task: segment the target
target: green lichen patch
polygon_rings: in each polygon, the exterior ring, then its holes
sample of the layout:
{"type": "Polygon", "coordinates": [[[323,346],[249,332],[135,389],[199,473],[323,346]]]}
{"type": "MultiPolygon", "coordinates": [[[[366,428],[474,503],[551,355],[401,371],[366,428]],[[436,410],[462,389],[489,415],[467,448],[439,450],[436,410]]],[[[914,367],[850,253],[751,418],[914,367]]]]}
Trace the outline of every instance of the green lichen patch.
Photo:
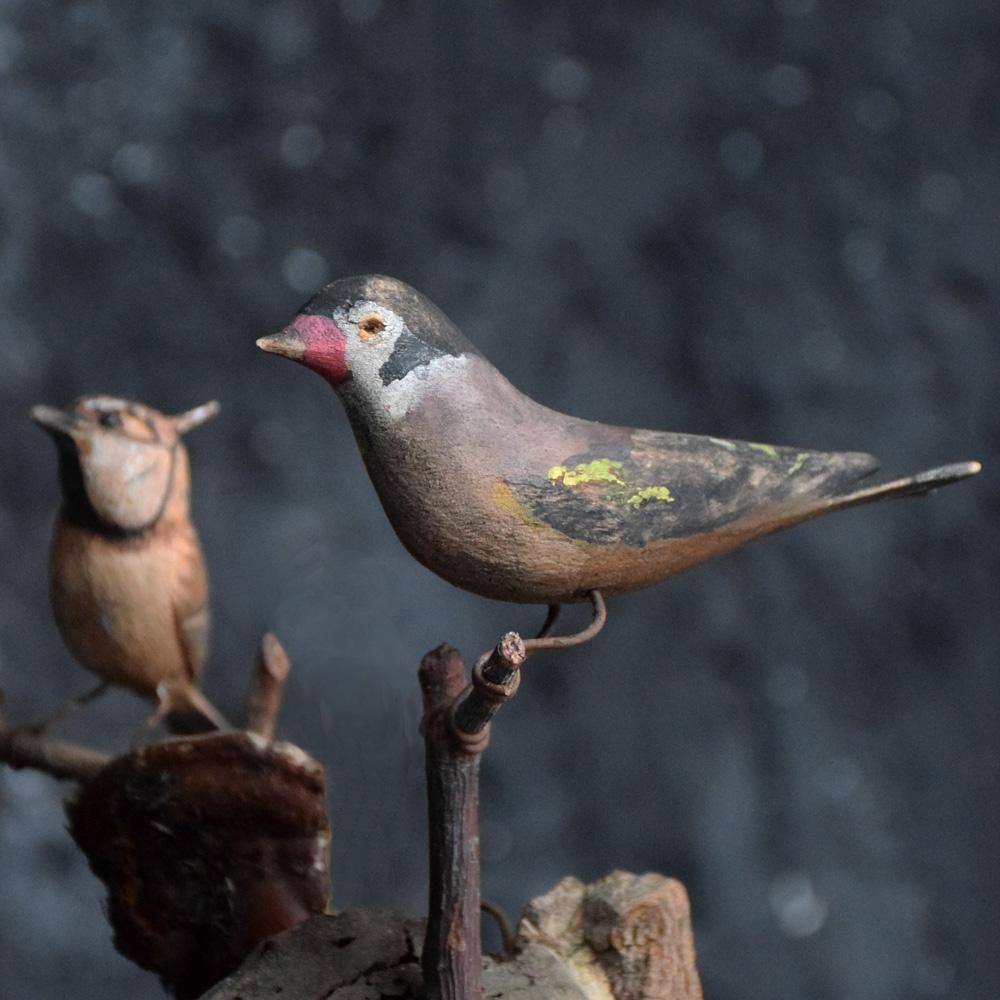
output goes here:
{"type": "Polygon", "coordinates": [[[671,493],[668,487],[662,485],[645,487],[640,489],[635,492],[625,501],[626,505],[634,509],[637,509],[645,505],[648,501],[656,500],[668,503],[674,502],[675,498],[671,493]]]}
{"type": "Polygon", "coordinates": [[[749,447],[765,454],[772,458],[777,458],[778,456],[777,450],[774,446],[767,444],[753,442],[749,442],[749,447]]]}
{"type": "Polygon", "coordinates": [[[595,459],[590,462],[579,464],[571,469],[563,465],[556,465],[548,470],[548,479],[553,482],[559,482],[566,486],[571,486],[590,483],[611,483],[624,486],[623,480],[617,475],[617,470],[622,468],[623,462],[607,459],[595,459]]]}
{"type": "Polygon", "coordinates": [[[792,475],[799,471],[803,467],[805,460],[809,457],[809,453],[803,452],[799,452],[797,455],[793,464],[788,471],[788,475],[792,475]]]}

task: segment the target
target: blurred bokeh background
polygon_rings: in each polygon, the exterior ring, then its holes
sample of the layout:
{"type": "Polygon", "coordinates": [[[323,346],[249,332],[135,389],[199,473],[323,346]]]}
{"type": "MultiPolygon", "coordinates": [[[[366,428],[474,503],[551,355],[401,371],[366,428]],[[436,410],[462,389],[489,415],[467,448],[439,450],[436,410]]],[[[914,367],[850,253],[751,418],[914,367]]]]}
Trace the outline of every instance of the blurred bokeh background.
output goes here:
{"type": "MultiPolygon", "coordinates": [[[[598,420],[831,449],[871,449],[898,473],[969,457],[985,461],[984,475],[930,498],[863,508],[777,536],[649,591],[614,600],[606,632],[581,651],[534,660],[517,700],[500,715],[484,771],[484,892],[513,912],[567,873],[590,879],[617,867],[674,874],[690,889],[705,993],[711,1000],[973,998],[998,997],[998,580],[1000,8],[988,0],[570,2],[150,2],[8,0],[0,6],[0,540],[0,682],[14,721],[32,720],[90,682],[61,646],[47,607],[46,552],[57,495],[55,449],[27,419],[28,406],[106,390],[176,411],[217,396],[224,413],[191,437],[196,513],[213,576],[216,631],[205,687],[224,711],[237,714],[260,631],[274,626],[295,659],[281,730],[328,766],[336,905],[375,903],[422,911],[426,869],[416,667],[422,652],[447,639],[473,657],[507,628],[534,629],[542,611],[488,602],[454,590],[408,558],[381,513],[337,401],[319,378],[255,351],[253,339],[282,325],[315,287],[341,274],[380,271],[408,280],[441,305],[514,383],[546,404],[598,420]]],[[[0,994],[6,999],[161,997],[157,982],[115,955],[101,913],[102,891],[65,834],[60,786],[41,775],[0,771],[0,994]]],[[[64,728],[66,736],[114,749],[140,738],[146,705],[116,693],[64,728]]]]}

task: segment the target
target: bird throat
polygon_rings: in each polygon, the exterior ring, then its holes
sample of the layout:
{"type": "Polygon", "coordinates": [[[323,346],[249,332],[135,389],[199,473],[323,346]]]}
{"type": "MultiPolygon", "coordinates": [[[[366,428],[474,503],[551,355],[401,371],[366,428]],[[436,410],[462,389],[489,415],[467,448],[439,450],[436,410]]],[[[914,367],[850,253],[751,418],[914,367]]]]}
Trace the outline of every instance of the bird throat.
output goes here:
{"type": "Polygon", "coordinates": [[[171,467],[164,492],[155,514],[147,523],[137,528],[127,528],[108,521],[98,515],[87,493],[76,445],[69,439],[58,438],[59,474],[63,498],[62,517],[69,523],[113,541],[127,541],[141,538],[159,523],[169,502],[173,489],[176,464],[176,445],[171,450],[171,467]]]}

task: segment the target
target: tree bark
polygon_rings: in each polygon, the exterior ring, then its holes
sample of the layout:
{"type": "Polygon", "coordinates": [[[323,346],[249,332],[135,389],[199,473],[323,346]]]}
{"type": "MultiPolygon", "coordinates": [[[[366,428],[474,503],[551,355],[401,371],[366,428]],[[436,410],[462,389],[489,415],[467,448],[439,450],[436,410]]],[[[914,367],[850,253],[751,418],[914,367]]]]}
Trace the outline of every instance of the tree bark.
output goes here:
{"type": "Polygon", "coordinates": [[[430,882],[428,919],[422,962],[427,1000],[479,1000],[482,996],[482,964],[480,922],[480,873],[478,812],[479,752],[470,752],[453,733],[449,722],[451,708],[466,685],[464,667],[459,652],[445,644],[425,656],[419,672],[424,701],[424,732],[428,806],[430,882]]]}
{"type": "MultiPolygon", "coordinates": [[[[702,1000],[686,893],[681,883],[656,874],[635,875],[618,870],[590,885],[568,877],[529,905],[520,921],[512,955],[486,958],[481,971],[485,1000],[702,1000]]],[[[424,996],[418,960],[422,923],[389,911],[351,910],[337,915],[314,918],[258,948],[237,972],[209,992],[203,1000],[272,1000],[274,996],[323,997],[327,1000],[415,1000],[424,996]]]]}

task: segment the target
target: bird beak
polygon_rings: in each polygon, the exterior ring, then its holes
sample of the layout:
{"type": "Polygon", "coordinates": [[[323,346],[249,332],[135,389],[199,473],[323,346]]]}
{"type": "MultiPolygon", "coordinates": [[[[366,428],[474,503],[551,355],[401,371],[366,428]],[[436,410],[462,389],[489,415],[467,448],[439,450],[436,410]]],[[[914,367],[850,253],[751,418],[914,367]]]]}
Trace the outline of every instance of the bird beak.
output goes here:
{"type": "Polygon", "coordinates": [[[67,411],[44,405],[35,405],[30,412],[31,418],[38,425],[51,433],[64,435],[72,437],[82,426],[82,420],[75,412],[67,411]]]}
{"type": "Polygon", "coordinates": [[[177,433],[182,435],[206,422],[218,414],[220,410],[220,405],[217,400],[212,400],[173,417],[174,422],[177,433]]]}
{"type": "Polygon", "coordinates": [[[267,352],[283,356],[295,360],[301,360],[306,350],[306,345],[300,332],[293,327],[288,327],[279,333],[261,338],[256,341],[257,346],[267,352]]]}

